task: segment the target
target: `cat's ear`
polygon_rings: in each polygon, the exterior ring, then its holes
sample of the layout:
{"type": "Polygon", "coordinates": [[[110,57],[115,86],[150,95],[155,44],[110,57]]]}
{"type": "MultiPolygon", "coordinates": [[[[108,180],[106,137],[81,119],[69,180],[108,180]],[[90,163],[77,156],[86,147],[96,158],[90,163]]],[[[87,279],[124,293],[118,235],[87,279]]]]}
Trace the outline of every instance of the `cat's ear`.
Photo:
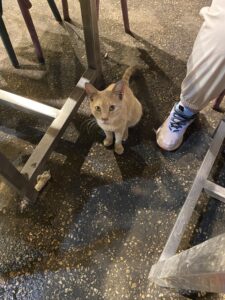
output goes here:
{"type": "Polygon", "coordinates": [[[121,80],[120,81],[116,83],[112,91],[114,94],[118,96],[121,101],[123,98],[125,87],[125,82],[121,80]]]}
{"type": "Polygon", "coordinates": [[[93,96],[97,94],[98,90],[91,84],[89,83],[85,83],[85,90],[87,94],[90,98],[90,100],[93,100],[93,96]]]}

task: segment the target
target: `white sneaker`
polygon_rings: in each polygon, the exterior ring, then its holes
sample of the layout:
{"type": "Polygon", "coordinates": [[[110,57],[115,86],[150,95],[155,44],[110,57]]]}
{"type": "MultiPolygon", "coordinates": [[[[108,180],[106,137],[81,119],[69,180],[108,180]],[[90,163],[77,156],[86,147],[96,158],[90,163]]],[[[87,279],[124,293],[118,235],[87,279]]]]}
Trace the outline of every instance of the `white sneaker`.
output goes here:
{"type": "Polygon", "coordinates": [[[183,137],[189,125],[195,120],[197,114],[193,114],[193,116],[189,117],[184,114],[181,109],[177,108],[177,104],[175,104],[169,116],[157,131],[156,134],[157,144],[163,149],[168,151],[172,151],[177,149],[178,148],[179,148],[183,141],[183,137]]]}

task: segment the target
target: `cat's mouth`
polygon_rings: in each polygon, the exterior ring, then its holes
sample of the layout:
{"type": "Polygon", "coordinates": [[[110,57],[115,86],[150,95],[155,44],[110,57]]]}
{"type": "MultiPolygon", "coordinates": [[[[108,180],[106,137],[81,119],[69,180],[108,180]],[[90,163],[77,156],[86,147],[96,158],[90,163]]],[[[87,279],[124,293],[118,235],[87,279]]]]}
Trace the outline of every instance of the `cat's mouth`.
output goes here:
{"type": "Polygon", "coordinates": [[[103,125],[109,124],[109,120],[99,120],[100,124],[105,124],[103,125]]]}

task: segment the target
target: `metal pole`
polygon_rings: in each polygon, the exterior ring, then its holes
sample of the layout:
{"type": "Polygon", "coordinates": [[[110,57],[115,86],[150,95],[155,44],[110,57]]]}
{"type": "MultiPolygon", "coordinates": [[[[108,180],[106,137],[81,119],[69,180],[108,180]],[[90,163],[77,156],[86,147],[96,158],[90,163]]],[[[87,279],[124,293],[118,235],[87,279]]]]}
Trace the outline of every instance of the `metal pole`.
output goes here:
{"type": "Polygon", "coordinates": [[[80,0],[80,4],[83,23],[84,36],[85,40],[85,44],[87,57],[88,67],[97,71],[97,81],[100,81],[102,78],[102,74],[101,61],[100,52],[99,37],[97,19],[96,1],[90,0],[80,0]]]}

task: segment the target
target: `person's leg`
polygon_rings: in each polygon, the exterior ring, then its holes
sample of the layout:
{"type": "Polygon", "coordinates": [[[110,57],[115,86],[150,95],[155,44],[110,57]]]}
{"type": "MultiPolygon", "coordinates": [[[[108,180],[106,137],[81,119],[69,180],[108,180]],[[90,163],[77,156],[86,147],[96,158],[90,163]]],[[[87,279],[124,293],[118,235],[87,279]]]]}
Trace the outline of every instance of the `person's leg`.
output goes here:
{"type": "Polygon", "coordinates": [[[225,4],[225,0],[213,0],[211,7],[205,7],[200,12],[204,19],[204,22],[201,28],[194,44],[193,50],[189,58],[187,65],[187,74],[181,86],[181,91],[180,102],[175,105],[167,119],[157,131],[157,142],[160,147],[166,150],[171,151],[177,149],[181,144],[183,140],[183,136],[187,128],[193,121],[197,112],[204,108],[210,101],[218,97],[225,88],[225,4]]]}

